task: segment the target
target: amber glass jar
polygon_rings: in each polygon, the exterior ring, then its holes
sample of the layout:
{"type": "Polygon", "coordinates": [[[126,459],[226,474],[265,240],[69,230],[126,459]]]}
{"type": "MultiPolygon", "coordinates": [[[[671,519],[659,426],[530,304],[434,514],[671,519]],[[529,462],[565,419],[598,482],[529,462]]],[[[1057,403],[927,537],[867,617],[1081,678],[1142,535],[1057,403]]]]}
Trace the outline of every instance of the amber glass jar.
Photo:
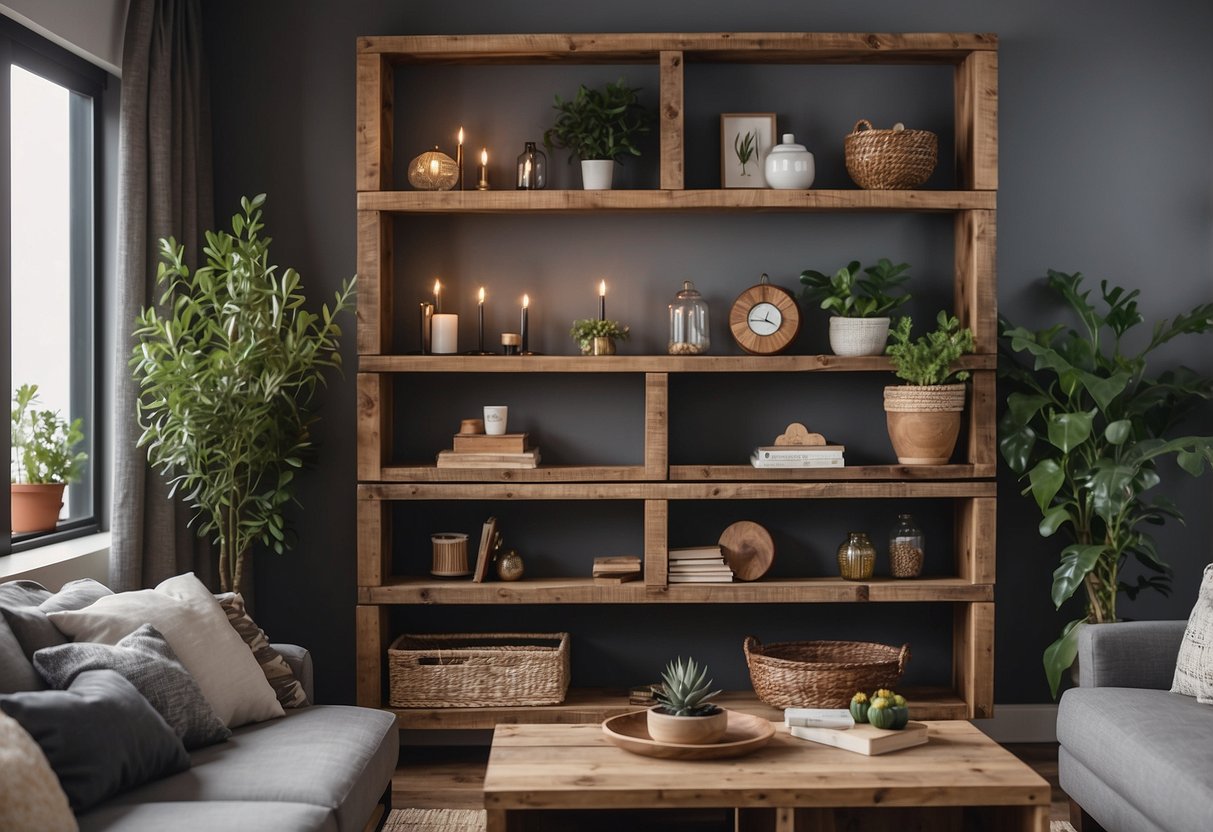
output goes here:
{"type": "Polygon", "coordinates": [[[874,568],[876,553],[875,547],[864,532],[850,532],[847,540],[838,547],[837,554],[839,569],[841,577],[848,580],[866,580],[872,577],[874,568]]]}

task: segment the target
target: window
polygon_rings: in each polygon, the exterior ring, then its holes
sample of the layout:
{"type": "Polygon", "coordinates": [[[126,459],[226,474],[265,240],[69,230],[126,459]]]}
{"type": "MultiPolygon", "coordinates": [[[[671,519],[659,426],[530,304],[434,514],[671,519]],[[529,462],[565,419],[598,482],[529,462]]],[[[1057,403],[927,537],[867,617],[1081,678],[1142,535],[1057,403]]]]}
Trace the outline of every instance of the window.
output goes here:
{"type": "MultiPolygon", "coordinates": [[[[9,20],[0,18],[0,192],[0,340],[7,348],[0,369],[0,379],[10,398],[14,389],[23,384],[37,384],[41,408],[59,411],[67,420],[82,419],[85,439],[79,446],[90,458],[81,481],[68,487],[55,533],[39,535],[7,534],[0,538],[0,553],[96,529],[98,510],[99,409],[97,403],[95,288],[97,261],[99,102],[106,74],[9,20]]],[[[0,508],[0,525],[11,530],[8,500],[0,508]]],[[[9,447],[9,433],[1,440],[9,447]]]]}

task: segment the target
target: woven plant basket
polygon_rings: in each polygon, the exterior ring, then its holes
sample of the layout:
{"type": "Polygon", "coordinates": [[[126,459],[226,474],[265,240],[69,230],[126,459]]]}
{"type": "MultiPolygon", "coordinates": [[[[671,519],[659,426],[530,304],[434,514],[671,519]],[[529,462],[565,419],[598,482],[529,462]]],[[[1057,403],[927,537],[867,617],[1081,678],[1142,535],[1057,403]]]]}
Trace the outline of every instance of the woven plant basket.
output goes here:
{"type": "Polygon", "coordinates": [[[389,705],[400,708],[434,708],[554,705],[564,700],[570,680],[569,637],[567,633],[534,634],[496,633],[475,634],[400,635],[388,649],[389,681],[389,705]]]}
{"type": "Polygon", "coordinates": [[[765,646],[753,636],[746,638],[743,645],[754,690],[764,703],[777,708],[802,707],[845,708],[857,691],[870,692],[883,687],[893,687],[900,679],[910,655],[909,644],[898,647],[874,643],[842,641],[809,641],[774,643],[765,646]]]}
{"type": "Polygon", "coordinates": [[[877,129],[866,119],[860,119],[844,140],[846,167],[853,181],[863,189],[910,189],[918,186],[930,177],[937,163],[938,143],[936,135],[930,131],[877,129]]]}
{"type": "Polygon", "coordinates": [[[884,387],[884,407],[886,411],[903,412],[940,412],[963,411],[965,403],[965,385],[961,383],[940,385],[893,385],[884,387]]]}

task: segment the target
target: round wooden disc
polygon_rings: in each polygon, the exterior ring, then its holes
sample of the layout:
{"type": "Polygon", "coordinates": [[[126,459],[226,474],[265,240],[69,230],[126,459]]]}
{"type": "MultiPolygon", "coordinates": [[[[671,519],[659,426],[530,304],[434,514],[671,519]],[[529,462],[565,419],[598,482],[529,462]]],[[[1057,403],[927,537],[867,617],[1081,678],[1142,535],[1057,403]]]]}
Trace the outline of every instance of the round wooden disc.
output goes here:
{"type": "Polygon", "coordinates": [[[770,533],[760,524],[750,521],[739,521],[727,527],[718,540],[724,558],[738,580],[751,581],[761,578],[769,571],[774,559],[774,545],[770,533]]]}

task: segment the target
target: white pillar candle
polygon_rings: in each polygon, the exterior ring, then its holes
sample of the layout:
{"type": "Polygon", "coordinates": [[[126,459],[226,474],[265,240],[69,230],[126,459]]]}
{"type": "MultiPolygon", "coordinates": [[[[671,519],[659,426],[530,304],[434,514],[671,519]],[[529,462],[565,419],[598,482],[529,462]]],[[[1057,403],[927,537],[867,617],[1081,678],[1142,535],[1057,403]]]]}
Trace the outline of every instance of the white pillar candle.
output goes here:
{"type": "Polygon", "coordinates": [[[458,314],[435,314],[432,318],[432,328],[431,349],[434,354],[453,354],[458,352],[458,314]]]}

